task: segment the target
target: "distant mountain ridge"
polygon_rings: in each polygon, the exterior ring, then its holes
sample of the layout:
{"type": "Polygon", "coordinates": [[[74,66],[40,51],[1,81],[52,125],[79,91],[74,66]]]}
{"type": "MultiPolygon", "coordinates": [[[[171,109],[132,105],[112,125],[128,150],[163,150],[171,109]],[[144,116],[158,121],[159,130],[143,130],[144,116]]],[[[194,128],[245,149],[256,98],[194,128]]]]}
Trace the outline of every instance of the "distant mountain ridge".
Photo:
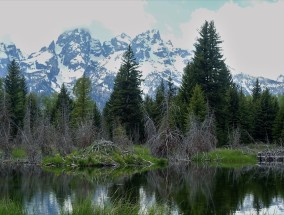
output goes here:
{"type": "MultiPolygon", "coordinates": [[[[56,40],[52,41],[49,45],[42,48],[37,52],[25,56],[14,44],[8,44],[0,43],[0,77],[4,77],[7,72],[7,65],[13,58],[18,61],[27,81],[28,90],[31,91],[48,95],[59,91],[63,82],[71,92],[75,82],[84,74],[91,79],[92,85],[92,96],[98,104],[101,109],[109,97],[113,87],[113,82],[121,64],[122,55],[126,50],[129,44],[131,45],[143,76],[142,90],[146,94],[152,95],[162,79],[166,81],[171,76],[173,81],[176,86],[180,86],[184,67],[191,60],[191,53],[187,50],[174,47],[171,41],[164,41],[158,30],[149,30],[138,35],[133,38],[124,33],[117,36],[108,41],[102,42],[92,37],[88,30],[82,29],[75,29],[62,33],[56,40]]],[[[284,76],[279,76],[278,80],[272,80],[264,78],[260,78],[260,83],[263,87],[267,87],[275,94],[284,94],[284,76]]],[[[243,74],[238,74],[233,76],[234,82],[241,86],[246,94],[250,94],[255,81],[255,77],[243,74]]]]}

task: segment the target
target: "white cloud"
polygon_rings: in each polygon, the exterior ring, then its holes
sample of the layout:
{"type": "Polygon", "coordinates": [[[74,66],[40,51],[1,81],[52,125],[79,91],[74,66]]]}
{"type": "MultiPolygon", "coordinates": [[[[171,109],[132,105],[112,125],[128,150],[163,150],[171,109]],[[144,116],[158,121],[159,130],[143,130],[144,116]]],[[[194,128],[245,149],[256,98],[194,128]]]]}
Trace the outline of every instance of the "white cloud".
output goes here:
{"type": "MultiPolygon", "coordinates": [[[[126,32],[132,36],[150,28],[154,25],[155,21],[154,17],[144,12],[144,1],[131,1],[127,0],[121,1],[113,1],[109,0],[103,1],[98,0],[94,1],[62,1],[0,1],[0,39],[4,40],[9,37],[17,46],[27,52],[38,51],[42,46],[47,45],[60,34],[65,30],[77,27],[92,27],[94,22],[98,23],[105,28],[105,30],[115,35],[126,32]]],[[[96,32],[96,29],[89,29],[93,32],[96,32]]]]}
{"type": "Polygon", "coordinates": [[[206,20],[214,20],[217,29],[223,41],[224,41],[222,45],[227,64],[238,72],[242,72],[257,76],[263,76],[272,78],[276,78],[279,74],[284,74],[284,62],[283,58],[284,42],[284,31],[283,27],[284,13],[284,1],[278,1],[280,2],[272,3],[262,2],[256,3],[256,2],[248,7],[241,7],[232,2],[227,3],[216,12],[205,9],[199,9],[192,13],[191,19],[188,23],[184,23],[180,25],[182,32],[182,38],[175,38],[174,43],[175,44],[181,47],[185,47],[192,49],[198,35],[197,31],[206,20]]]}

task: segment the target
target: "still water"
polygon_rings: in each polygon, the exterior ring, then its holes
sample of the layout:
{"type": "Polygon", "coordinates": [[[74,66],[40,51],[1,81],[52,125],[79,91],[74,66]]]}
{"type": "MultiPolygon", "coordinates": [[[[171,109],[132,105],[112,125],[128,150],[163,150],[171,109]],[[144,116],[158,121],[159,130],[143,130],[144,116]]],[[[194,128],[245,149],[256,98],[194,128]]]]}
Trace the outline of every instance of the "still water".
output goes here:
{"type": "Polygon", "coordinates": [[[190,166],[173,166],[168,168],[133,174],[132,175],[128,169],[126,174],[119,170],[110,169],[94,170],[83,170],[74,172],[62,171],[55,172],[45,171],[35,166],[0,166],[0,198],[9,198],[19,204],[31,214],[60,214],[60,211],[68,212],[72,212],[72,203],[78,199],[91,198],[93,203],[102,206],[105,204],[114,204],[118,201],[130,204],[139,205],[141,214],[146,214],[148,209],[155,205],[166,208],[169,214],[192,214],[196,215],[213,214],[221,215],[230,214],[284,214],[284,169],[277,167],[261,167],[257,166],[238,169],[219,168],[190,166]]]}

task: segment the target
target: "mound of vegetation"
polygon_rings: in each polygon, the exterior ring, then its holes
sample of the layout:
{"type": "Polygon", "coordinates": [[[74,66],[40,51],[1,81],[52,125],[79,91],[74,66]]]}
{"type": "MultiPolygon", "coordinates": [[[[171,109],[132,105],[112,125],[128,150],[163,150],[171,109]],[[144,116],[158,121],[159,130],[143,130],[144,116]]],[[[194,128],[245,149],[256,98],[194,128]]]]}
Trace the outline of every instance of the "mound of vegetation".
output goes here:
{"type": "Polygon", "coordinates": [[[54,166],[87,167],[103,167],[112,166],[116,167],[137,166],[143,166],[162,165],[166,163],[166,159],[160,159],[152,157],[147,149],[140,146],[130,146],[126,148],[121,147],[117,145],[110,141],[101,140],[94,143],[86,148],[71,153],[65,156],[62,156],[58,154],[54,156],[44,158],[42,164],[45,166],[54,166]]]}

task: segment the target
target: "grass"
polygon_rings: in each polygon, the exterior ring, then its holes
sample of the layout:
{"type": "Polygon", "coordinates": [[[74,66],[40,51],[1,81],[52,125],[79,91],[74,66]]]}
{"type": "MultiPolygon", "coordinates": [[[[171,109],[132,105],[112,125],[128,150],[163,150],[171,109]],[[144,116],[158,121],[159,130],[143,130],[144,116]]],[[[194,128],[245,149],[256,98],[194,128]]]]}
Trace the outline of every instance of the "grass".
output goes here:
{"type": "Polygon", "coordinates": [[[54,156],[49,157],[45,157],[42,162],[43,167],[44,166],[69,167],[100,167],[113,166],[122,168],[125,167],[138,166],[143,167],[156,166],[162,167],[167,164],[167,160],[165,159],[156,158],[150,155],[150,151],[142,146],[135,146],[131,148],[123,149],[113,145],[108,145],[106,144],[102,145],[95,143],[90,146],[84,149],[77,151],[75,151],[68,155],[64,156],[57,154],[54,156]]]}
{"type": "Polygon", "coordinates": [[[23,215],[27,214],[20,204],[17,203],[12,201],[13,200],[5,199],[1,199],[0,202],[0,215],[23,215]]]}
{"type": "Polygon", "coordinates": [[[25,150],[21,148],[13,148],[11,154],[14,159],[25,159],[27,156],[27,154],[25,150]]]}
{"type": "Polygon", "coordinates": [[[83,200],[75,201],[72,205],[72,212],[67,212],[61,211],[61,215],[83,215],[81,214],[88,215],[98,214],[101,215],[122,215],[127,214],[136,215],[140,214],[156,215],[171,214],[171,212],[169,208],[163,205],[156,203],[150,207],[149,207],[147,211],[144,211],[141,213],[139,203],[133,204],[128,203],[126,202],[118,201],[112,204],[97,205],[93,204],[91,198],[87,198],[83,200]]]}
{"type": "Polygon", "coordinates": [[[244,151],[240,149],[235,149],[219,148],[217,149],[212,151],[208,153],[200,153],[196,154],[193,158],[193,161],[198,162],[202,162],[211,163],[209,164],[213,166],[230,167],[241,167],[246,166],[253,165],[257,164],[257,158],[255,153],[249,152],[244,152],[244,151]]]}

